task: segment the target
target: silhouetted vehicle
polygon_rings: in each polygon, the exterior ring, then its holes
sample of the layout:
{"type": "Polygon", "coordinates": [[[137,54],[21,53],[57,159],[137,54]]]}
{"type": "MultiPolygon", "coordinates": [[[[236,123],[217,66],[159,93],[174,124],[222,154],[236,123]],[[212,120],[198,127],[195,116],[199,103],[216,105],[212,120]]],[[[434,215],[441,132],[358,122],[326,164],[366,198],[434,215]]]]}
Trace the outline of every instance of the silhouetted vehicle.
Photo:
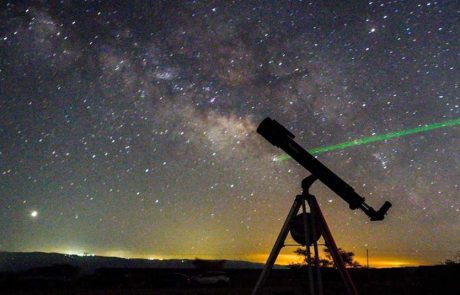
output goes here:
{"type": "Polygon", "coordinates": [[[212,286],[226,286],[230,284],[230,279],[225,272],[219,271],[210,271],[191,278],[191,282],[193,285],[212,286]]]}

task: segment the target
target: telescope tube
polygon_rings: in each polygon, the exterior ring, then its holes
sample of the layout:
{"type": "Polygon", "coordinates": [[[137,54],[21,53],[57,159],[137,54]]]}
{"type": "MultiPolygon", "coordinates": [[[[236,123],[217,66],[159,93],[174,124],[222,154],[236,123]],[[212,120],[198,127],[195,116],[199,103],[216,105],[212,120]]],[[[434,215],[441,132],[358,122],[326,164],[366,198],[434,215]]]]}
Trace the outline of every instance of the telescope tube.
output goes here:
{"type": "Polygon", "coordinates": [[[324,165],[312,155],[294,141],[295,136],[281,124],[274,120],[268,117],[261,122],[256,131],[263,136],[268,141],[272,144],[280,148],[295,160],[302,166],[309,171],[333,191],[349,204],[350,209],[355,209],[359,208],[365,212],[365,214],[369,216],[372,221],[379,220],[383,220],[384,216],[392,205],[388,201],[377,211],[365,203],[365,198],[356,193],[354,189],[333,172],[324,165]]]}

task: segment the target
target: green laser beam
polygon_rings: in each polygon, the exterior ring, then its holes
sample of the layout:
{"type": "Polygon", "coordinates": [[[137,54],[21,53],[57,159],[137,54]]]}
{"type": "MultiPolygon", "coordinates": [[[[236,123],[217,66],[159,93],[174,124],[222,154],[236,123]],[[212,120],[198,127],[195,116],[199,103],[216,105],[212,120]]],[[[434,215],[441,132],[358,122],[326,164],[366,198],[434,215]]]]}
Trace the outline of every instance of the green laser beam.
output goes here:
{"type": "MultiPolygon", "coordinates": [[[[372,136],[345,142],[333,145],[314,148],[307,151],[313,155],[336,150],[340,150],[351,147],[360,145],[367,144],[374,142],[385,141],[390,139],[409,135],[418,133],[425,132],[435,129],[453,126],[460,125],[460,118],[431,124],[429,124],[417,127],[384,134],[372,136]]],[[[286,154],[275,156],[274,161],[284,161],[292,158],[286,154]]]]}

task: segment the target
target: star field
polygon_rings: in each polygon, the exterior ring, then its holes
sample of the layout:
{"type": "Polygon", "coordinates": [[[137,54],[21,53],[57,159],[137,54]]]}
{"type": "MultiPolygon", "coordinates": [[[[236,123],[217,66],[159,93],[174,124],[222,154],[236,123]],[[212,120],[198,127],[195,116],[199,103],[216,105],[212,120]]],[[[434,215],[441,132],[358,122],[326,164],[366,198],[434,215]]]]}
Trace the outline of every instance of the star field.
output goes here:
{"type": "MultiPolygon", "coordinates": [[[[133,2],[67,1],[51,4],[3,2],[0,19],[0,251],[76,251],[129,257],[222,258],[261,261],[271,247],[307,171],[292,161],[273,161],[281,153],[255,132],[260,121],[269,115],[290,129],[299,143],[308,149],[448,120],[460,117],[460,17],[460,5],[455,1],[323,1],[250,2],[244,1],[143,1],[133,2]]],[[[348,205],[325,187],[316,183],[312,191],[317,197],[339,246],[363,256],[367,247],[375,263],[395,265],[440,263],[460,249],[460,128],[456,126],[322,154],[317,157],[350,184],[376,208],[386,199],[394,204],[385,221],[372,224],[362,212],[348,210],[348,205]]]]}

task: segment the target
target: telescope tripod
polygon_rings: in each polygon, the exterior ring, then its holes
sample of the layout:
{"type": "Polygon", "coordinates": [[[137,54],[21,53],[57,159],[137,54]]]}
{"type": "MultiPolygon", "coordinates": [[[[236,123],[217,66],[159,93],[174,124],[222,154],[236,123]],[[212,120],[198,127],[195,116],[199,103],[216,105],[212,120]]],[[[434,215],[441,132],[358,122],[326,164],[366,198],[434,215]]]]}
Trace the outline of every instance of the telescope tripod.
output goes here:
{"type": "Polygon", "coordinates": [[[302,208],[303,218],[303,228],[305,236],[306,255],[306,259],[308,274],[310,295],[314,295],[317,288],[318,290],[318,294],[323,295],[323,289],[319,264],[318,245],[316,239],[315,222],[319,222],[322,235],[333,259],[334,263],[338,270],[345,285],[348,294],[353,295],[357,295],[358,293],[354,284],[347,270],[323,215],[314,195],[309,194],[309,188],[318,178],[311,174],[302,181],[302,195],[297,195],[279,234],[269,256],[262,272],[251,294],[256,295],[260,294],[268,276],[281,250],[285,245],[284,243],[288,234],[292,222],[301,207],[302,208]],[[306,207],[306,203],[308,203],[310,210],[311,221],[307,223],[306,207]],[[316,289],[314,283],[312,265],[315,266],[317,282],[317,287],[316,289]],[[313,243],[314,251],[314,261],[312,261],[310,248],[313,243]],[[312,241],[309,240],[313,237],[312,241]]]}

